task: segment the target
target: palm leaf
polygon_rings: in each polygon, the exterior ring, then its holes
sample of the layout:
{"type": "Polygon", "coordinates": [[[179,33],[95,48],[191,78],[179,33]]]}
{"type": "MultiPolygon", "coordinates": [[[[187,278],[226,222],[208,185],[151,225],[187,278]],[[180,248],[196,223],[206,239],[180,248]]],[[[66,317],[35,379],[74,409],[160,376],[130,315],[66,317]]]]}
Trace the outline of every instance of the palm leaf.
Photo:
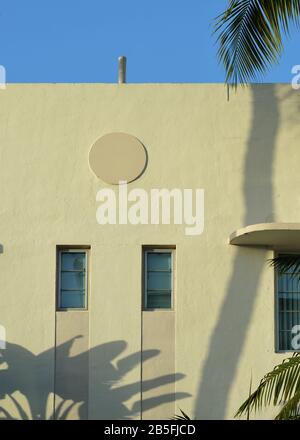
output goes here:
{"type": "Polygon", "coordinates": [[[269,261],[271,265],[272,266],[277,270],[279,274],[286,273],[288,272],[292,277],[295,276],[300,276],[300,256],[295,254],[294,256],[293,254],[285,255],[284,254],[269,260],[269,261]]]}
{"type": "Polygon", "coordinates": [[[176,420],[191,420],[189,416],[183,411],[179,408],[181,413],[181,415],[176,415],[171,419],[176,420]]]}
{"type": "MultiPolygon", "coordinates": [[[[252,373],[251,376],[250,383],[249,392],[249,396],[251,396],[252,392],[252,373]]],[[[248,407],[247,412],[247,420],[250,420],[250,410],[248,407]]]]}
{"type": "Polygon", "coordinates": [[[276,417],[281,418],[297,417],[298,406],[300,398],[300,353],[295,353],[292,357],[286,359],[280,364],[275,367],[271,372],[267,373],[261,381],[258,387],[246,400],[237,411],[236,417],[238,417],[253,411],[257,411],[273,403],[274,406],[284,404],[283,408],[276,417]]]}
{"type": "Polygon", "coordinates": [[[266,71],[269,66],[277,62],[283,50],[282,35],[289,33],[291,23],[299,24],[300,10],[300,0],[229,0],[229,5],[226,11],[221,14],[216,18],[215,25],[215,31],[217,35],[217,41],[219,45],[218,56],[226,71],[226,83],[232,83],[236,86],[239,83],[243,84],[257,78],[266,71]]]}
{"type": "Polygon", "coordinates": [[[291,419],[295,420],[300,418],[299,410],[300,396],[300,389],[284,406],[276,417],[276,420],[286,420],[291,419]]]}

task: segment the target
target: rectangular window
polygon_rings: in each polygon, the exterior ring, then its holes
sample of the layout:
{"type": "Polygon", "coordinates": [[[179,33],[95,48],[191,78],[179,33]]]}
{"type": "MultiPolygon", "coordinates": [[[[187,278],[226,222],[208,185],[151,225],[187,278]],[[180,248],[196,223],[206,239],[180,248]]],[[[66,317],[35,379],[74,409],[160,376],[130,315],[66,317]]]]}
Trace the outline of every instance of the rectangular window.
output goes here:
{"type": "Polygon", "coordinates": [[[77,249],[62,249],[58,251],[58,309],[87,309],[87,265],[88,261],[87,254],[87,250],[77,249]]]}
{"type": "Polygon", "coordinates": [[[144,309],[173,309],[173,297],[174,295],[173,282],[174,250],[172,249],[144,249],[144,309]]]}
{"type": "Polygon", "coordinates": [[[292,339],[296,335],[292,333],[292,328],[297,325],[300,325],[300,273],[294,273],[294,268],[292,267],[284,273],[277,273],[277,325],[278,349],[281,351],[295,350],[292,345],[292,339]]]}

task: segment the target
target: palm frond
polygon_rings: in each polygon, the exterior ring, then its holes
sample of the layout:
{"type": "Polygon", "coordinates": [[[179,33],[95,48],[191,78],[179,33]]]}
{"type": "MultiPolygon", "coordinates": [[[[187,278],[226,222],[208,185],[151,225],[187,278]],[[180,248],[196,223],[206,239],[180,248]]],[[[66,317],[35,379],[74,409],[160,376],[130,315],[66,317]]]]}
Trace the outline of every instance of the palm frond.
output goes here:
{"type": "Polygon", "coordinates": [[[171,419],[176,420],[191,420],[189,416],[183,411],[179,408],[181,413],[181,415],[176,415],[171,419]]]}
{"type": "Polygon", "coordinates": [[[299,419],[300,417],[299,407],[300,399],[300,389],[284,406],[276,417],[276,420],[292,420],[299,419]]]}
{"type": "MultiPolygon", "coordinates": [[[[253,411],[257,411],[271,404],[275,406],[281,404],[285,404],[285,410],[283,414],[286,418],[289,414],[289,410],[291,416],[295,416],[295,408],[299,400],[298,393],[300,396],[300,353],[295,353],[291,358],[286,359],[280,364],[275,367],[271,372],[267,373],[261,381],[258,387],[246,400],[237,411],[236,417],[238,417],[253,411]],[[290,406],[286,405],[291,401],[292,398],[293,400],[290,406]]],[[[281,417],[279,412],[278,416],[281,417]]]]}
{"type": "Polygon", "coordinates": [[[270,260],[269,261],[271,266],[272,266],[277,270],[279,274],[285,273],[289,273],[292,277],[295,276],[299,276],[300,278],[300,256],[295,254],[295,255],[291,254],[287,255],[282,254],[270,260]]]}
{"type": "MultiPolygon", "coordinates": [[[[249,390],[249,396],[251,396],[252,392],[252,373],[251,376],[249,390]]],[[[247,412],[247,420],[250,420],[250,410],[248,407],[247,412]]]]}
{"type": "Polygon", "coordinates": [[[218,16],[215,21],[215,32],[217,35],[217,41],[219,45],[218,54],[219,60],[223,63],[226,73],[226,82],[231,83],[235,86],[239,83],[243,84],[255,79],[266,71],[269,66],[277,62],[283,50],[282,35],[289,33],[291,23],[299,24],[300,10],[300,0],[278,0],[274,1],[266,0],[229,0],[229,5],[226,11],[218,16]]]}

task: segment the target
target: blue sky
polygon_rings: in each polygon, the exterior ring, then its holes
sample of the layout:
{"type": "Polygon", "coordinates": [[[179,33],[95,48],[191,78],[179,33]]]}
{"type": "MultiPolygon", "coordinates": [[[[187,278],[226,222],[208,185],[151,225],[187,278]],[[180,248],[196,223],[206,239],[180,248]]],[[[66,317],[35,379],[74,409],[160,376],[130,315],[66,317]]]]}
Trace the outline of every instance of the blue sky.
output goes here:
{"type": "MultiPolygon", "coordinates": [[[[212,34],[212,19],[225,9],[228,0],[52,0],[0,0],[0,64],[6,68],[8,82],[117,82],[117,59],[119,55],[126,55],[128,59],[127,82],[221,82],[225,79],[223,70],[218,64],[216,54],[217,49],[212,34]]],[[[285,52],[278,66],[274,67],[264,78],[264,82],[289,82],[291,78],[291,67],[296,64],[300,64],[300,32],[293,31],[285,43],[285,52]]]]}

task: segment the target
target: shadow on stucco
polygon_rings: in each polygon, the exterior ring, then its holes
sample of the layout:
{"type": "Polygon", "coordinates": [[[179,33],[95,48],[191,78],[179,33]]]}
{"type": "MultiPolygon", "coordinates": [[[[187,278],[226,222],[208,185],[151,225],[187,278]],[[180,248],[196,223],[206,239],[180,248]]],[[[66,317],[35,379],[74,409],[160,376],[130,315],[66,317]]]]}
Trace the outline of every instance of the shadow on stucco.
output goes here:
{"type": "MultiPolygon", "coordinates": [[[[123,341],[115,341],[100,345],[76,356],[71,356],[70,351],[75,337],[54,349],[50,349],[37,355],[16,344],[7,343],[5,350],[0,350],[0,420],[36,419],[66,419],[77,404],[79,418],[84,419],[87,412],[88,399],[82,402],[82,380],[79,367],[93,358],[93,377],[97,379],[93,385],[93,394],[97,396],[99,408],[93,408],[94,418],[101,419],[129,419],[139,417],[141,405],[140,393],[141,387],[140,381],[122,385],[123,377],[133,369],[139,366],[142,354],[138,352],[122,358],[122,353],[127,347],[127,343],[123,341]],[[65,356],[65,365],[72,376],[71,383],[66,380],[66,387],[61,386],[55,392],[55,400],[53,400],[54,386],[53,368],[54,364],[54,352],[62,358],[65,356]],[[130,407],[124,403],[131,398],[136,399],[130,407]]],[[[157,388],[157,397],[143,400],[143,408],[148,409],[153,408],[167,402],[182,399],[190,395],[186,393],[178,393],[170,395],[160,393],[159,387],[185,378],[183,374],[171,374],[158,377],[144,382],[142,387],[146,390],[157,388]]],[[[145,361],[159,355],[159,350],[147,350],[143,356],[145,361]]]]}
{"type": "MultiPolygon", "coordinates": [[[[266,254],[264,250],[252,249],[251,251],[241,248],[236,248],[232,271],[223,303],[220,310],[216,325],[212,333],[208,352],[201,375],[200,384],[194,409],[196,418],[205,419],[225,419],[229,396],[254,308],[258,286],[262,272],[266,267],[266,254]]],[[[245,204],[243,225],[236,225],[236,230],[240,227],[256,223],[273,222],[273,201],[272,172],[279,121],[278,99],[274,85],[251,87],[252,103],[252,114],[251,127],[247,143],[247,150],[244,163],[243,190],[245,204]]],[[[246,382],[250,377],[251,372],[249,367],[249,378],[245,378],[246,382]]],[[[241,396],[241,402],[248,396],[241,396]]],[[[216,257],[216,264],[220,263],[216,257]]],[[[228,231],[228,235],[233,231],[228,231]]]]}

